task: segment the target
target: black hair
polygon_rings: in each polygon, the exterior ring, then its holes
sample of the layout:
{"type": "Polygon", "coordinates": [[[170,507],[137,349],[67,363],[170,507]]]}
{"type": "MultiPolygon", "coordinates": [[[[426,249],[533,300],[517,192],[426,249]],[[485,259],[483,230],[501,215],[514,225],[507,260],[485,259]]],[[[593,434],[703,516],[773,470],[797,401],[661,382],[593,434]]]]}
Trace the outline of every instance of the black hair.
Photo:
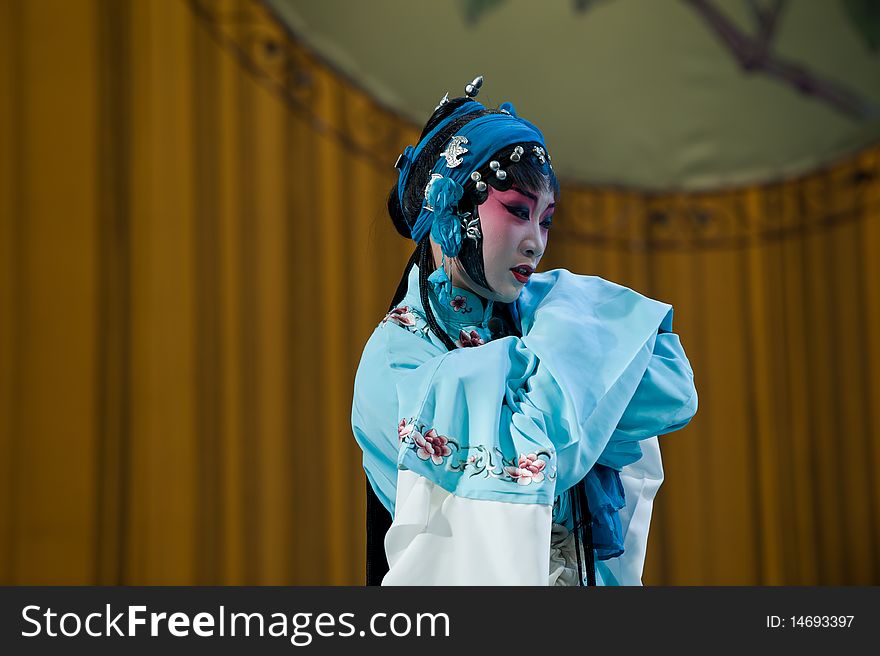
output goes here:
{"type": "MultiPolygon", "coordinates": [[[[490,114],[498,114],[500,110],[484,109],[468,113],[452,121],[430,139],[411,166],[401,204],[396,183],[391,189],[388,198],[388,212],[398,233],[407,238],[411,238],[411,229],[424,204],[424,190],[430,174],[440,155],[441,149],[458,130],[473,119],[490,114]]],[[[521,144],[512,144],[497,152],[478,170],[481,179],[501,191],[515,187],[527,191],[538,192],[548,189],[559,195],[559,184],[547,158],[539,156],[532,148],[541,145],[536,142],[525,142],[521,144]],[[508,175],[504,180],[498,180],[488,164],[497,160],[508,175]],[[509,158],[516,145],[522,147],[522,154],[516,163],[509,158]]],[[[429,238],[427,234],[417,245],[405,268],[400,282],[390,305],[389,311],[395,308],[405,294],[410,271],[414,264],[418,264],[420,296],[430,329],[440,338],[449,350],[456,349],[455,343],[437,323],[428,298],[428,277],[436,268],[429,238]]],[[[491,290],[485,276],[482,247],[482,239],[475,240],[464,238],[458,259],[470,278],[480,286],[491,290]]],[[[460,97],[448,101],[437,108],[426,124],[420,136],[420,141],[455,110],[473,99],[466,97],[460,97]]],[[[471,212],[473,216],[479,217],[478,207],[487,199],[487,191],[477,192],[475,181],[469,178],[464,187],[465,192],[458,208],[459,212],[471,212]]],[[[503,325],[498,334],[516,332],[508,310],[496,303],[496,310],[503,325]]]]}

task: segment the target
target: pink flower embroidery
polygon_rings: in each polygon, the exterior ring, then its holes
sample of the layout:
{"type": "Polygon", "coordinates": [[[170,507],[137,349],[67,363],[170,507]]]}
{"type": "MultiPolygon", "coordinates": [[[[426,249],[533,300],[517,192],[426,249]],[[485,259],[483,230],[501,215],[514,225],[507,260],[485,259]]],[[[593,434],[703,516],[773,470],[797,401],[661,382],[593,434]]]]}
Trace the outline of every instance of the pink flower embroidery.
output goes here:
{"type": "Polygon", "coordinates": [[[385,316],[382,323],[390,320],[404,327],[412,327],[416,325],[415,315],[412,312],[409,306],[403,306],[394,309],[385,316]]]}
{"type": "Polygon", "coordinates": [[[461,295],[456,295],[450,302],[451,307],[453,308],[455,312],[459,312],[461,310],[466,307],[466,298],[461,295]]]}
{"type": "Polygon", "coordinates": [[[435,465],[441,465],[443,462],[442,458],[451,455],[451,450],[447,445],[448,440],[445,436],[439,435],[435,429],[430,429],[423,436],[416,431],[413,438],[418,447],[417,454],[420,459],[427,460],[430,458],[435,465]]]}
{"type": "Polygon", "coordinates": [[[408,423],[405,419],[401,419],[399,423],[398,428],[399,441],[401,442],[407,437],[411,435],[414,431],[415,427],[413,423],[408,423]]]}
{"type": "Polygon", "coordinates": [[[473,347],[483,345],[484,341],[474,329],[468,333],[462,329],[459,335],[459,342],[462,347],[473,347]]]}
{"type": "Polygon", "coordinates": [[[533,482],[538,483],[544,480],[544,475],[543,471],[547,462],[538,458],[536,454],[531,453],[527,455],[519,454],[518,467],[509,466],[505,468],[506,473],[516,480],[519,485],[528,485],[533,482]]]}

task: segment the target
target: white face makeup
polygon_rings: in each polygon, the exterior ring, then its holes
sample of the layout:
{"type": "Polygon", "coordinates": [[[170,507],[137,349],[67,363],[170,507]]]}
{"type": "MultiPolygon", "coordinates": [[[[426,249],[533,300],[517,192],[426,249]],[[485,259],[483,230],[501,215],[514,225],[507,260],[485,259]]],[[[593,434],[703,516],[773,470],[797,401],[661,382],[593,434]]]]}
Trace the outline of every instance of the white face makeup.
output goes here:
{"type": "Polygon", "coordinates": [[[509,303],[517,299],[529,277],[537,267],[546,249],[555,202],[552,191],[545,190],[537,194],[515,188],[502,192],[490,187],[487,200],[479,206],[480,224],[483,238],[482,243],[486,279],[493,291],[478,285],[470,278],[458,262],[454,259],[453,283],[492,301],[509,303]]]}

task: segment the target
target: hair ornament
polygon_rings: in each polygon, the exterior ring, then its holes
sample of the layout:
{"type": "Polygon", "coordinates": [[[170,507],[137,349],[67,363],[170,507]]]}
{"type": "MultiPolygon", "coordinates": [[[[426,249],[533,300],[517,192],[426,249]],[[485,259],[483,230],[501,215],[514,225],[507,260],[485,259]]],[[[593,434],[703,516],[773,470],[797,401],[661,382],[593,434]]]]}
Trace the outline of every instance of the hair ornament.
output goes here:
{"type": "Polygon", "coordinates": [[[452,137],[446,149],[441,153],[441,157],[445,157],[446,161],[446,166],[451,169],[459,166],[464,161],[460,158],[470,151],[461,144],[469,143],[468,138],[458,135],[452,137]]]}
{"type": "Polygon", "coordinates": [[[441,107],[448,102],[449,102],[449,94],[447,91],[444,96],[437,105],[434,110],[435,112],[441,107]]]}
{"type": "MultiPolygon", "coordinates": [[[[513,103],[504,102],[497,112],[493,112],[474,99],[484,82],[480,75],[466,86],[467,102],[459,102],[442,118],[437,120],[415,146],[408,146],[397,160],[398,173],[397,194],[398,203],[410,228],[410,235],[417,244],[429,234],[440,244],[448,257],[456,254],[467,228],[459,215],[458,203],[464,192],[464,185],[468,187],[468,201],[480,205],[489,197],[489,184],[502,191],[511,187],[511,174],[501,166],[520,161],[527,147],[532,155],[532,145],[543,147],[535,153],[537,162],[542,155],[545,163],[549,163],[542,134],[535,125],[517,116],[513,103]],[[442,154],[437,155],[430,173],[424,177],[424,202],[419,206],[421,195],[410,186],[411,171],[427,147],[436,148],[436,138],[441,134],[448,135],[442,154]],[[488,164],[492,154],[500,151],[504,153],[490,171],[488,164]],[[407,215],[416,211],[406,194],[415,192],[417,212],[415,216],[407,215]],[[454,121],[458,126],[453,134],[448,128],[454,121]],[[459,234],[454,236],[451,226],[455,226],[459,234]],[[518,148],[515,144],[531,144],[518,148]]],[[[452,103],[445,94],[440,106],[452,103]]]]}
{"type": "Polygon", "coordinates": [[[499,110],[504,113],[512,116],[517,117],[516,110],[514,106],[511,102],[507,101],[500,105],[499,110]]]}
{"type": "Polygon", "coordinates": [[[474,241],[479,241],[482,237],[480,226],[480,221],[478,216],[472,216],[470,212],[461,215],[461,220],[462,226],[465,231],[465,236],[474,241]]]}
{"type": "Polygon", "coordinates": [[[425,189],[425,208],[433,212],[433,220],[431,226],[430,233],[435,242],[440,245],[442,253],[449,257],[456,257],[461,249],[462,239],[462,234],[459,216],[456,211],[458,204],[464,193],[463,187],[453,179],[433,173],[425,189]]]}
{"type": "Polygon", "coordinates": [[[465,95],[469,97],[469,98],[473,98],[477,96],[483,83],[483,76],[478,76],[470,83],[466,85],[465,90],[465,95]]]}
{"type": "Polygon", "coordinates": [[[435,269],[428,278],[428,283],[430,284],[442,305],[446,305],[451,301],[452,295],[452,284],[451,280],[446,272],[446,263],[445,254],[442,254],[440,266],[435,269]]]}
{"type": "Polygon", "coordinates": [[[533,146],[532,150],[535,155],[539,161],[542,165],[546,163],[546,153],[543,147],[537,146],[533,146]]]}
{"type": "Polygon", "coordinates": [[[406,147],[402,153],[398,157],[394,165],[395,168],[402,172],[412,163],[412,158],[414,149],[411,145],[406,147]]]}
{"type": "Polygon", "coordinates": [[[433,173],[430,177],[428,182],[425,187],[424,193],[425,203],[423,206],[423,208],[429,211],[434,211],[434,207],[432,205],[429,200],[429,190],[431,189],[432,185],[435,180],[443,177],[441,174],[433,173]]]}
{"type": "Polygon", "coordinates": [[[500,163],[496,160],[492,160],[489,164],[490,169],[494,172],[497,179],[502,181],[506,179],[507,173],[500,167],[500,163]]]}

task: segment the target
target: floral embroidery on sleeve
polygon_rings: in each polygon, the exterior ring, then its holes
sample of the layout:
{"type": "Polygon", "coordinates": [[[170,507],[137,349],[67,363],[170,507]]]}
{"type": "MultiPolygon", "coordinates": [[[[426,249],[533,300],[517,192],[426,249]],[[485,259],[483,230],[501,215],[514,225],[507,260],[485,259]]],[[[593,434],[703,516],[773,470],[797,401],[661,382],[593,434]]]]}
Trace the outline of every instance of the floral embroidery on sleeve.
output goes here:
{"type": "Polygon", "coordinates": [[[444,436],[439,435],[435,429],[431,429],[420,438],[414,438],[418,448],[416,453],[419,458],[423,460],[430,459],[436,465],[443,464],[443,458],[451,455],[451,449],[447,444],[449,439],[444,436]]]}
{"type": "Polygon", "coordinates": [[[548,463],[553,459],[552,453],[542,450],[527,454],[519,454],[517,458],[505,458],[497,446],[494,450],[495,454],[484,446],[461,447],[456,440],[440,434],[436,429],[416,424],[414,420],[401,419],[398,425],[399,444],[416,453],[417,457],[436,466],[446,465],[446,471],[457,471],[474,476],[490,477],[524,486],[555,480],[556,475],[555,468],[547,468],[548,463]],[[497,455],[500,462],[496,462],[493,455],[497,455]]]}
{"type": "Polygon", "coordinates": [[[416,323],[415,315],[409,306],[402,306],[392,310],[383,318],[382,322],[383,324],[390,320],[391,321],[403,327],[414,327],[416,323]]]}
{"type": "Polygon", "coordinates": [[[398,428],[399,442],[402,442],[406,438],[410,436],[415,429],[415,425],[412,423],[408,423],[405,419],[401,419],[399,423],[398,428]]]}
{"type": "Polygon", "coordinates": [[[505,467],[505,471],[521,485],[530,485],[532,482],[539,483],[544,479],[543,471],[547,462],[543,460],[539,459],[535,453],[531,453],[527,455],[519,454],[518,466],[509,466],[505,467]]]}
{"type": "Polygon", "coordinates": [[[385,315],[380,324],[381,325],[390,322],[402,327],[411,332],[422,336],[426,336],[430,329],[425,319],[412,306],[402,306],[394,309],[385,315]]]}
{"type": "Polygon", "coordinates": [[[415,424],[401,419],[398,426],[399,443],[408,442],[412,444],[418,457],[423,460],[430,460],[436,465],[443,465],[443,458],[451,455],[451,448],[447,446],[448,438],[438,434],[434,428],[423,433],[415,428],[415,424]]]}

